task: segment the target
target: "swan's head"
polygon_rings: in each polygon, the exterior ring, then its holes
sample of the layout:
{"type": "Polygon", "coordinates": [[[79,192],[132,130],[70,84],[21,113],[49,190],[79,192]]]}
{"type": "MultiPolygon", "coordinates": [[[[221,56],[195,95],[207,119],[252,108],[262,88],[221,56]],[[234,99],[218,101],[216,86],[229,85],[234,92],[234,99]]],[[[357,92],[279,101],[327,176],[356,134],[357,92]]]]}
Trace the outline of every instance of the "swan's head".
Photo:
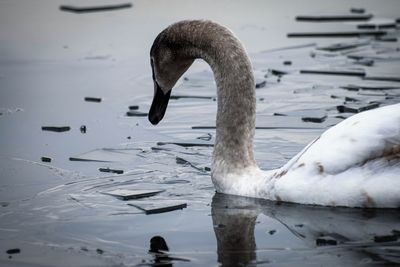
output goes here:
{"type": "Polygon", "coordinates": [[[158,35],[154,42],[150,52],[150,57],[153,76],[154,88],[154,95],[152,104],[148,116],[150,122],[155,125],[159,123],[163,118],[167,108],[171,92],[172,89],[178,80],[183,74],[190,67],[194,60],[194,58],[187,55],[188,47],[186,47],[184,43],[179,42],[179,31],[175,31],[169,27],[158,35]]]}

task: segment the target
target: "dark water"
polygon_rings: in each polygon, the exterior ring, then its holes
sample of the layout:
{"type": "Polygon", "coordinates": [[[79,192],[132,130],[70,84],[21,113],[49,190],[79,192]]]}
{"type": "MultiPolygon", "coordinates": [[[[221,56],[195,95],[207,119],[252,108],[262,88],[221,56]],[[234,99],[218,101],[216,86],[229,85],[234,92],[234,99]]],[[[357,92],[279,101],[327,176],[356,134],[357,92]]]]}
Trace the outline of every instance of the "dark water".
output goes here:
{"type": "MultiPolygon", "coordinates": [[[[305,266],[400,265],[400,219],[398,210],[366,210],[278,204],[262,200],[215,194],[209,172],[215,129],[216,95],[212,72],[204,63],[197,62],[175,88],[165,119],[158,127],[151,126],[145,117],[129,117],[125,115],[131,105],[138,105],[138,112],[147,113],[152,96],[152,83],[147,51],[157,33],[170,23],[185,18],[211,18],[231,27],[249,50],[258,84],[266,83],[257,90],[257,126],[255,144],[255,154],[261,168],[266,169],[279,167],[322,132],[351,114],[338,112],[336,106],[362,107],[376,102],[381,106],[400,102],[400,82],[367,80],[352,76],[300,74],[301,69],[362,70],[370,77],[396,77],[400,72],[398,43],[364,39],[367,45],[339,52],[327,52],[317,48],[329,44],[357,39],[287,39],[285,33],[298,31],[353,30],[357,25],[353,23],[300,23],[293,19],[296,14],[348,12],[350,7],[364,7],[379,18],[397,18],[400,8],[398,2],[360,1],[325,3],[315,1],[293,8],[291,1],[245,3],[238,1],[204,2],[200,3],[181,1],[149,3],[145,1],[134,1],[134,8],[106,13],[76,15],[58,11],[61,2],[45,1],[1,1],[0,9],[0,264],[6,266],[305,266]],[[165,191],[153,197],[124,201],[103,193],[116,189],[152,189],[165,191]],[[187,208],[164,213],[149,215],[131,205],[172,205],[186,202],[187,208]],[[70,130],[62,133],[42,131],[41,126],[69,126],[70,130]],[[348,55],[361,55],[365,59],[375,60],[373,66],[360,65],[348,55]],[[322,123],[303,122],[302,117],[326,117],[322,123]],[[98,168],[122,170],[123,174],[103,173],[98,168]],[[86,102],[84,97],[100,97],[102,102],[86,102]],[[357,91],[342,89],[350,85],[365,88],[357,91]],[[286,71],[287,75],[275,75],[272,70],[286,71]],[[273,48],[301,45],[295,48],[279,50],[273,48]],[[50,157],[52,162],[42,162],[41,157],[50,157]],[[83,125],[87,127],[85,134],[80,130],[83,125]]],[[[391,36],[399,37],[398,29],[389,29],[391,36]]],[[[68,4],[82,4],[70,0],[68,4]]]]}

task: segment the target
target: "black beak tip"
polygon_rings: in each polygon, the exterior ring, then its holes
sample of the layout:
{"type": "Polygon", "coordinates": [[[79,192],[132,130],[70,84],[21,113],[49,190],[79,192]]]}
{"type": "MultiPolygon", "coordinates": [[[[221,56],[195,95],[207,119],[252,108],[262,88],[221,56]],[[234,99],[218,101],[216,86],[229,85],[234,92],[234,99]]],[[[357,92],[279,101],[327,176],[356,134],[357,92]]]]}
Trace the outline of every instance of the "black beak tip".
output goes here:
{"type": "Polygon", "coordinates": [[[152,125],[157,125],[161,120],[162,119],[158,118],[158,116],[153,113],[150,112],[148,115],[148,119],[152,125]]]}
{"type": "Polygon", "coordinates": [[[156,81],[154,81],[155,91],[153,101],[148,114],[148,119],[153,125],[157,125],[163,118],[165,114],[168,104],[171,92],[172,91],[168,91],[165,95],[164,93],[156,81]]]}

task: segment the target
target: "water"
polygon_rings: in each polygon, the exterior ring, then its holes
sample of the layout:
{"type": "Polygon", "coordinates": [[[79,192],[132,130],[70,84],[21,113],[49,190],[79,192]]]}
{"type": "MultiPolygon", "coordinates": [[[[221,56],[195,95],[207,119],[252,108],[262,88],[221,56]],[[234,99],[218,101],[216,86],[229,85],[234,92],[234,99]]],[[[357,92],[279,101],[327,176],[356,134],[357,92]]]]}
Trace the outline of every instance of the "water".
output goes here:
{"type": "MultiPolygon", "coordinates": [[[[257,127],[274,126],[278,129],[256,130],[255,154],[261,168],[266,169],[279,167],[324,130],[342,120],[336,110],[346,96],[359,99],[361,105],[375,100],[384,105],[399,102],[400,89],[372,91],[347,91],[339,87],[351,84],[399,87],[397,82],[363,81],[359,77],[304,75],[297,73],[300,68],[354,67],[354,62],[340,54],[333,57],[316,50],[316,46],[343,40],[286,39],[286,31],[354,29],[354,25],[335,23],[324,24],[298,23],[293,20],[294,15],[323,12],[343,12],[354,6],[361,6],[379,16],[392,18],[399,14],[398,2],[359,1],[326,3],[308,2],[294,10],[290,1],[255,2],[251,5],[242,1],[200,2],[173,1],[166,4],[135,1],[132,9],[106,13],[76,15],[58,11],[59,2],[41,0],[34,5],[27,1],[1,1],[0,6],[0,170],[0,264],[6,266],[118,266],[247,266],[292,265],[317,266],[399,264],[399,242],[394,240],[398,236],[400,217],[396,210],[383,211],[318,207],[272,203],[267,201],[215,194],[209,172],[215,129],[192,129],[192,126],[215,126],[216,104],[213,76],[208,66],[197,61],[173,91],[173,95],[200,96],[209,98],[182,98],[171,101],[163,122],[157,127],[151,126],[146,117],[125,117],[129,105],[138,105],[140,113],[148,111],[153,91],[148,52],[154,37],[167,25],[183,18],[210,18],[229,26],[243,42],[250,53],[257,81],[266,81],[266,86],[257,90],[257,127]],[[102,193],[119,188],[124,189],[161,189],[166,191],[151,198],[124,201],[102,193]],[[145,215],[141,210],[126,204],[163,204],[172,202],[187,203],[187,208],[161,214],[145,215]],[[300,114],[327,114],[327,119],[322,123],[304,123],[300,114]],[[41,131],[41,126],[70,126],[72,130],[62,133],[41,131]],[[294,72],[279,78],[269,72],[271,68],[294,72]],[[99,172],[99,168],[111,168],[125,171],[121,175],[99,172]],[[160,247],[163,251],[149,253],[152,237],[160,247]],[[295,49],[271,51],[275,48],[314,43],[295,49]],[[84,97],[102,97],[101,103],[85,102],[84,97]],[[8,255],[7,250],[19,247],[20,253],[8,255]],[[40,162],[43,156],[52,158],[50,163],[40,162]],[[82,124],[88,128],[86,134],[79,131],[82,124]],[[292,60],[292,66],[283,65],[284,60],[292,60]],[[87,161],[69,161],[70,156],[87,161]],[[283,112],[289,116],[272,116],[283,112]],[[286,129],[287,125],[302,129],[286,129]]],[[[377,61],[368,71],[371,75],[399,73],[398,59],[377,61]]],[[[381,56],[396,57],[398,43],[371,43],[365,50],[375,54],[378,48],[381,56]]]]}

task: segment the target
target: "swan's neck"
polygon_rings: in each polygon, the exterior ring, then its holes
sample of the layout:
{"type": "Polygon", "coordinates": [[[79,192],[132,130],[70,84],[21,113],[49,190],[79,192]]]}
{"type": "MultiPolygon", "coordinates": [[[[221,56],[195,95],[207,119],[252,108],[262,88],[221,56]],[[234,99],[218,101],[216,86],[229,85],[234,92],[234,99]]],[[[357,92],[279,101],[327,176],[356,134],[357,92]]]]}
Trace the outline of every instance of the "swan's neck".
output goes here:
{"type": "Polygon", "coordinates": [[[223,47],[220,47],[219,53],[214,53],[215,57],[208,60],[213,70],[218,90],[218,106],[216,122],[216,139],[213,157],[213,179],[219,179],[219,177],[224,177],[229,173],[236,173],[247,172],[246,168],[251,168],[256,166],[253,154],[253,140],[255,128],[255,114],[256,104],[254,79],[250,62],[243,48],[239,42],[232,37],[229,41],[223,43],[223,47]]]}
{"type": "Polygon", "coordinates": [[[220,43],[217,47],[218,52],[214,51],[208,54],[207,60],[213,70],[217,86],[218,102],[218,106],[216,122],[216,139],[213,158],[214,169],[223,168],[225,173],[240,170],[255,165],[253,153],[253,140],[255,128],[255,114],[256,104],[254,79],[250,62],[243,47],[234,36],[228,35],[226,41],[220,43]]]}
{"type": "Polygon", "coordinates": [[[216,138],[213,156],[213,166],[212,176],[214,183],[218,190],[218,180],[222,177],[227,177],[227,174],[237,174],[245,172],[250,168],[256,168],[256,163],[253,154],[253,140],[255,129],[255,114],[256,110],[255,83],[251,64],[246,52],[239,40],[235,37],[231,31],[217,24],[210,22],[208,23],[192,21],[193,22],[181,24],[186,29],[179,29],[181,42],[189,49],[185,49],[187,56],[204,59],[211,67],[213,71],[217,86],[218,106],[216,122],[216,138]]]}

